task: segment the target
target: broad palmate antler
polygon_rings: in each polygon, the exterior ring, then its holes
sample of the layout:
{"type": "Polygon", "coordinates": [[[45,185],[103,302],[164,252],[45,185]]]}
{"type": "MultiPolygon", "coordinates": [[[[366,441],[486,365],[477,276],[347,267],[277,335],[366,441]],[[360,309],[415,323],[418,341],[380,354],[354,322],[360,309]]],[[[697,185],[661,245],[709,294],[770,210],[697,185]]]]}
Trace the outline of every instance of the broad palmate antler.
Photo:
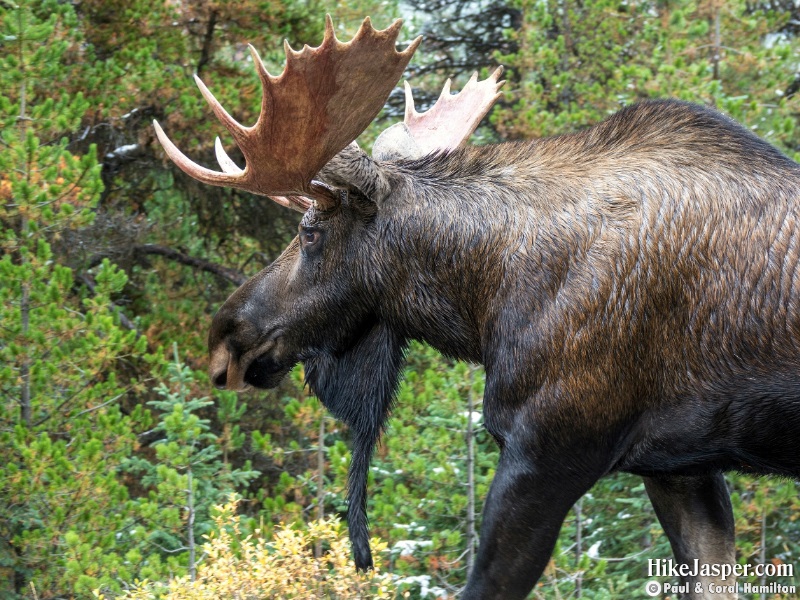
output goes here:
{"type": "Polygon", "coordinates": [[[450,94],[451,80],[447,80],[437,101],[432,107],[423,113],[418,113],[415,108],[411,87],[405,82],[405,114],[403,122],[395,124],[382,132],[373,146],[373,157],[379,160],[416,159],[427,154],[454,150],[465,142],[475,130],[480,122],[501,94],[499,90],[505,82],[499,80],[504,68],[499,66],[490,77],[478,82],[478,74],[474,73],[462,90],[456,94],[450,94]]]}
{"type": "Polygon", "coordinates": [[[501,95],[499,90],[506,81],[498,81],[504,70],[501,65],[486,79],[479,82],[477,72],[473,74],[469,81],[458,94],[450,94],[451,80],[447,80],[438,100],[430,109],[423,113],[418,113],[415,108],[411,87],[405,81],[405,114],[404,121],[422,154],[438,151],[448,151],[456,148],[466,141],[495,102],[501,95]]]}
{"type": "Polygon", "coordinates": [[[216,145],[217,157],[223,172],[210,170],[191,161],[170,141],[156,121],[154,125],[159,139],[169,157],[188,175],[205,183],[236,188],[271,197],[279,203],[302,210],[308,208],[307,196],[325,205],[337,202],[331,191],[313,178],[328,161],[357,137],[378,114],[420,42],[421,38],[414,40],[404,52],[396,52],[395,45],[403,21],[397,20],[387,29],[375,30],[367,16],[352,41],[343,44],[336,38],[332,21],[328,14],[323,42],[318,48],[305,47],[298,52],[285,43],[286,67],[279,77],[270,76],[252,45],[250,49],[263,88],[261,114],[253,127],[244,127],[230,116],[196,75],[196,83],[218,118],[232,135],[245,157],[246,165],[243,171],[228,157],[218,140],[216,145]]]}
{"type": "MultiPolygon", "coordinates": [[[[295,52],[285,42],[286,66],[279,77],[270,76],[252,45],[250,50],[262,84],[262,105],[258,120],[253,127],[242,126],[229,115],[197,76],[196,83],[219,119],[229,131],[245,156],[246,166],[242,170],[228,157],[218,137],[215,145],[216,155],[222,171],[213,171],[190,161],[169,139],[154,120],[157,135],[169,157],[189,176],[212,185],[229,186],[268,196],[278,203],[302,212],[309,208],[313,200],[323,207],[329,207],[339,202],[335,191],[314,178],[331,159],[353,142],[379,112],[421,41],[418,37],[401,53],[394,48],[402,22],[398,19],[387,29],[375,31],[368,16],[351,42],[343,43],[336,38],[331,18],[327,15],[325,35],[321,46],[295,52]]],[[[373,146],[373,156],[381,160],[412,159],[434,152],[452,150],[465,142],[500,95],[502,66],[487,79],[479,82],[475,73],[460,93],[451,95],[449,79],[436,104],[423,114],[416,112],[410,87],[406,82],[406,108],[404,121],[384,131],[373,146]]],[[[345,169],[336,179],[349,181],[357,187],[370,188],[369,184],[358,179],[374,180],[376,171],[360,167],[352,174],[344,160],[345,169]]],[[[347,152],[359,162],[363,153],[354,142],[347,152]]]]}

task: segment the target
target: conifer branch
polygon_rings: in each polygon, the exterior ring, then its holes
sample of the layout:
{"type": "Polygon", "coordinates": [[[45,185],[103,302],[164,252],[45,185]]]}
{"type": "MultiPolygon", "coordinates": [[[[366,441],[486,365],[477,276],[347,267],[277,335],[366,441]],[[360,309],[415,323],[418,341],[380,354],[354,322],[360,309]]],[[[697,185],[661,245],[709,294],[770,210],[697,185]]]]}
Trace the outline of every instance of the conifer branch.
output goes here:
{"type": "Polygon", "coordinates": [[[168,247],[154,244],[146,244],[133,247],[134,255],[159,255],[185,265],[190,266],[215,275],[237,286],[243,284],[248,278],[240,272],[234,269],[203,259],[191,256],[168,247]]]}

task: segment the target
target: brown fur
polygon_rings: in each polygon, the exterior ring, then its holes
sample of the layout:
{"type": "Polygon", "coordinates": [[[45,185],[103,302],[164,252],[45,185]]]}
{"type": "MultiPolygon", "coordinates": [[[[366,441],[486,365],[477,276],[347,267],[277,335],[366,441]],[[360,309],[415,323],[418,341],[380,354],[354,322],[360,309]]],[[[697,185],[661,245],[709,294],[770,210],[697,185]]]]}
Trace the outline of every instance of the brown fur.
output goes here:
{"type": "Polygon", "coordinates": [[[709,109],[678,102],[652,102],[629,107],[584,132],[525,143],[466,149],[413,161],[376,162],[350,147],[323,171],[328,181],[341,187],[342,202],[332,210],[308,210],[298,238],[276,262],[232,296],[214,320],[209,341],[217,383],[271,385],[298,360],[306,361],[310,384],[333,413],[352,425],[359,463],[352,469],[350,523],[358,567],[371,565],[366,539],[366,463],[387,416],[407,340],[422,339],[449,355],[486,366],[485,421],[502,449],[500,465],[486,504],[479,555],[464,598],[523,598],[546,565],[564,514],[600,476],[620,469],[642,475],[679,559],[733,558],[732,518],[720,472],[731,469],[800,477],[800,451],[795,442],[800,422],[799,364],[800,166],[734,122],[709,109]],[[316,244],[303,245],[310,231],[319,233],[316,244]]]}

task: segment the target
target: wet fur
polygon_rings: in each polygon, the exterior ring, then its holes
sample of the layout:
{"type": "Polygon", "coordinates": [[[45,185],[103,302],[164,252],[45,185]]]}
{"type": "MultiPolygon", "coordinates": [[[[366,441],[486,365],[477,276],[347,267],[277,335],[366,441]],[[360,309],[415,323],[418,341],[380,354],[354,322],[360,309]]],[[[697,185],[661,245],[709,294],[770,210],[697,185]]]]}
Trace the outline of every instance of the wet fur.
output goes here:
{"type": "MultiPolygon", "coordinates": [[[[800,233],[797,229],[800,167],[734,122],[708,109],[676,102],[653,102],[628,108],[586,132],[523,144],[476,148],[407,165],[405,184],[388,199],[384,255],[395,255],[381,285],[392,290],[382,314],[406,337],[424,339],[449,355],[480,362],[523,399],[554,383],[568,387],[557,412],[580,411],[598,433],[621,421],[634,421],[615,467],[658,471],[662,458],[647,466],[642,456],[672,434],[656,436],[643,412],[694,409],[693,429],[706,430],[705,425],[724,435],[726,451],[704,444],[704,461],[718,468],[757,468],[752,430],[775,416],[775,400],[796,394],[799,327],[797,297],[800,233]],[[588,404],[603,389],[608,397],[588,404]],[[753,396],[762,399],[752,407],[745,406],[753,396]]],[[[502,421],[517,407],[502,403],[488,407],[487,424],[502,442],[502,421]]],[[[793,431],[800,422],[800,406],[792,404],[781,410],[780,430],[793,431]]],[[[785,461],[783,450],[763,470],[785,461]]],[[[776,443],[774,426],[761,434],[776,443]]],[[[666,470],[673,471],[682,461],[671,460],[666,470]]],[[[797,464],[781,472],[799,475],[797,464]]]]}
{"type": "MultiPolygon", "coordinates": [[[[313,263],[331,296],[313,301],[336,317],[314,313],[296,338],[311,386],[333,413],[351,425],[354,441],[349,514],[357,567],[370,566],[365,510],[367,465],[390,409],[407,339],[422,339],[448,355],[482,364],[486,367],[485,423],[503,451],[485,508],[479,555],[464,598],[524,598],[545,567],[568,508],[601,476],[619,470],[645,475],[651,497],[678,557],[734,560],[731,512],[720,473],[727,469],[800,477],[800,450],[795,441],[800,422],[800,392],[798,371],[800,258],[800,166],[733,121],[712,110],[682,102],[660,101],[635,105],[580,133],[516,144],[468,148],[415,161],[376,163],[362,155],[350,155],[351,187],[334,214],[306,213],[303,226],[326,228],[330,254],[313,263]]],[[[275,264],[301,260],[292,248],[275,264]]],[[[251,302],[247,292],[232,303],[251,302]]]]}

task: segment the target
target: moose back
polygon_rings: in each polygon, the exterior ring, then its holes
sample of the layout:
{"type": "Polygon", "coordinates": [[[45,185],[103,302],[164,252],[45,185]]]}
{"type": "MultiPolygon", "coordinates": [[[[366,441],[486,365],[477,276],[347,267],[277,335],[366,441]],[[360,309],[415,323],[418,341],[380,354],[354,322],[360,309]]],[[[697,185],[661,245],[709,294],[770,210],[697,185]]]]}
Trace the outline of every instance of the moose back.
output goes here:
{"type": "MultiPolygon", "coordinates": [[[[209,335],[210,373],[216,385],[233,389],[274,386],[298,361],[305,364],[308,383],[332,413],[350,425],[353,441],[348,518],[356,566],[371,567],[366,514],[366,482],[370,457],[389,413],[409,340],[423,340],[448,355],[486,366],[485,424],[501,448],[501,458],[485,504],[479,550],[463,598],[524,598],[543,572],[568,509],[602,476],[619,470],[641,475],[679,563],[735,563],[733,516],[722,472],[731,470],[796,477],[800,474],[800,351],[800,166],[730,119],[709,108],[673,101],[651,101],[625,108],[602,123],[578,133],[523,143],[467,148],[463,144],[498,96],[500,69],[484,82],[475,78],[456,96],[446,88],[436,106],[419,115],[407,90],[406,120],[384,131],[369,157],[353,141],[377,114],[420,41],[401,52],[394,50],[401,22],[376,31],[367,18],[352,42],[338,42],[329,17],[322,46],[295,51],[286,46],[287,64],[281,76],[271,76],[252,50],[263,88],[262,114],[254,127],[239,126],[198,79],[199,87],[242,151],[247,164],[243,170],[216,144],[221,173],[200,167],[184,156],[155,124],[160,141],[177,166],[203,182],[249,190],[304,213],[297,236],[277,260],[238,289],[215,315],[209,335]]],[[[689,576],[689,598],[706,597],[714,576],[689,576]]]]}

